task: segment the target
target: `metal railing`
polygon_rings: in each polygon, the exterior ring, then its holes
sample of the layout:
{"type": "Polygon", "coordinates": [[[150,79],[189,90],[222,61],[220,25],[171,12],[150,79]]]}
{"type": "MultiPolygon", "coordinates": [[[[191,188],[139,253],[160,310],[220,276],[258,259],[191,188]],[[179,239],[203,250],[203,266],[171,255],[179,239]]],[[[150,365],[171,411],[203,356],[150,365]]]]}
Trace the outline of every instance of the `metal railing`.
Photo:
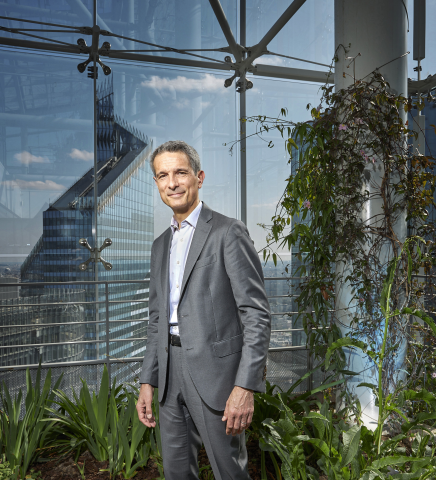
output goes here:
{"type": "MultiPolygon", "coordinates": [[[[27,303],[19,303],[16,298],[9,304],[4,304],[9,300],[1,300],[0,305],[0,349],[24,349],[46,347],[54,347],[60,345],[85,345],[93,344],[97,346],[97,350],[102,343],[106,346],[106,354],[104,359],[59,361],[41,363],[41,366],[46,368],[65,367],[106,364],[110,378],[112,364],[132,362],[142,362],[143,358],[138,356],[115,358],[111,354],[111,344],[127,342],[144,341],[146,337],[129,336],[125,338],[111,338],[111,325],[148,322],[148,318],[111,319],[110,306],[124,304],[140,304],[148,301],[148,296],[144,298],[138,298],[111,299],[110,285],[132,284],[147,285],[150,279],[139,280],[82,281],[50,282],[0,283],[0,294],[3,288],[24,288],[28,289],[41,288],[44,293],[50,294],[56,290],[55,286],[68,287],[73,292],[78,288],[101,286],[104,292],[99,293],[99,298],[94,300],[72,301],[60,300],[52,302],[29,302],[27,296],[27,303]],[[105,337],[101,339],[96,334],[96,338],[89,340],[80,340],[31,343],[5,344],[6,336],[2,334],[7,329],[38,329],[50,327],[75,326],[73,325],[95,325],[96,333],[99,331],[99,325],[105,325],[105,337]],[[66,307],[80,305],[88,307],[94,305],[97,311],[104,308],[104,312],[99,311],[96,320],[76,321],[68,322],[58,321],[43,323],[17,323],[3,324],[3,312],[13,309],[17,316],[19,309],[36,309],[40,307],[66,307]]],[[[0,365],[0,372],[39,368],[39,363],[19,365],[0,365]]],[[[269,352],[283,352],[293,350],[308,350],[307,345],[288,345],[286,346],[270,347],[269,352]]],[[[279,328],[272,330],[272,333],[283,333],[304,332],[304,328],[279,328]]],[[[264,281],[280,281],[299,280],[299,277],[266,277],[264,281]]],[[[293,311],[271,313],[273,317],[278,316],[289,317],[299,312],[293,311]]],[[[293,298],[297,295],[270,295],[268,299],[293,298]]],[[[132,296],[136,296],[135,292],[124,292],[132,296]]],[[[139,293],[143,293],[144,287],[142,286],[139,293]]],[[[307,369],[311,367],[309,359],[307,369]]]]}

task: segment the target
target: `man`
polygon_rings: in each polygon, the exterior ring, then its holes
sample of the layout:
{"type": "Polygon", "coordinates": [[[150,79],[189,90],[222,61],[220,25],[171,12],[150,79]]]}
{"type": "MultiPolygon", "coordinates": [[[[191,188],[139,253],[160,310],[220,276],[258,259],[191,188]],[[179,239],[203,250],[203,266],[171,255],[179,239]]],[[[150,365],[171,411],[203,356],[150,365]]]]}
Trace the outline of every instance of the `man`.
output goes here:
{"type": "Polygon", "coordinates": [[[264,287],[261,265],[252,241],[244,224],[213,211],[199,200],[199,191],[205,179],[198,153],[183,141],[170,141],[160,146],[153,152],[150,163],[161,198],[173,211],[172,226],[154,241],[151,253],[148,340],[140,381],[141,387],[137,405],[139,420],[148,427],[156,426],[151,407],[154,388],[159,387],[160,421],[165,479],[170,480],[198,479],[198,452],[203,442],[217,480],[249,479],[244,430],[250,426],[254,409],[253,391],[264,391],[271,322],[268,303],[264,287]]]}

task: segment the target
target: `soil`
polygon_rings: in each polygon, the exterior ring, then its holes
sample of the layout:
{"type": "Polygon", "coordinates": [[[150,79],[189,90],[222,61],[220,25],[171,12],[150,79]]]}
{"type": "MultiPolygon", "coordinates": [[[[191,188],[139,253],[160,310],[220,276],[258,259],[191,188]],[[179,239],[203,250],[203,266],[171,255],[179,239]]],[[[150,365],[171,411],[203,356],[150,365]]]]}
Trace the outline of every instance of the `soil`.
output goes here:
{"type": "MultiPolygon", "coordinates": [[[[31,478],[41,480],[82,480],[79,470],[72,457],[59,457],[54,455],[48,458],[42,459],[37,463],[31,466],[33,473],[31,478]]],[[[85,480],[110,480],[109,472],[101,471],[108,467],[108,462],[99,462],[87,451],[79,457],[77,464],[82,468],[84,464],[85,480]]],[[[258,445],[258,441],[250,439],[247,444],[249,472],[252,480],[261,480],[261,453],[258,445]]],[[[151,458],[146,467],[138,470],[134,478],[136,480],[150,480],[159,478],[159,470],[154,462],[151,458]]],[[[210,465],[207,455],[203,447],[199,454],[200,469],[206,467],[202,472],[200,478],[207,480],[212,480],[210,465]]],[[[276,480],[275,471],[272,461],[268,453],[266,455],[266,464],[267,476],[269,480],[276,480]]],[[[117,480],[124,480],[121,474],[117,480]]]]}

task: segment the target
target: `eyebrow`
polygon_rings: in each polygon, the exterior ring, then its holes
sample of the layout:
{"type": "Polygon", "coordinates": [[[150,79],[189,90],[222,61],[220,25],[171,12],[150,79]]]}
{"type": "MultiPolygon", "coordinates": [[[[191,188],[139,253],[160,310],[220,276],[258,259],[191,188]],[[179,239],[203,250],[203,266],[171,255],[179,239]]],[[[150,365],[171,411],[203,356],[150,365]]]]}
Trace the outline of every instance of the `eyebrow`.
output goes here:
{"type": "MultiPolygon", "coordinates": [[[[188,172],[189,170],[189,168],[177,168],[179,169],[175,170],[175,173],[182,172],[188,172]]],[[[170,172],[165,171],[161,171],[156,173],[156,177],[162,174],[166,174],[170,172]]]]}

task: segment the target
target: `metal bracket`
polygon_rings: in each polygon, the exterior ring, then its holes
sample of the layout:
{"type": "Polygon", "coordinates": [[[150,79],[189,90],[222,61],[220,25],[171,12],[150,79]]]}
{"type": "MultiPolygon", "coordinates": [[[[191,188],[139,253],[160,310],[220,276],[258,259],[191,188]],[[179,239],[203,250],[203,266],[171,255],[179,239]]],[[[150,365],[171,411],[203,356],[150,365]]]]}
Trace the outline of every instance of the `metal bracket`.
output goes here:
{"type": "Polygon", "coordinates": [[[112,264],[104,260],[101,256],[101,251],[106,248],[112,245],[112,241],[110,238],[106,238],[100,248],[92,248],[89,244],[86,238],[81,238],[79,241],[79,245],[86,248],[90,251],[91,255],[86,261],[80,264],[78,268],[82,271],[86,271],[89,264],[93,262],[97,263],[99,261],[103,264],[104,268],[109,271],[113,268],[112,264]]]}
{"type": "MultiPolygon", "coordinates": [[[[96,25],[90,29],[87,27],[91,32],[86,34],[92,33],[92,43],[91,47],[87,46],[86,41],[82,38],[80,38],[76,41],[80,48],[81,52],[85,53],[89,53],[88,59],[84,62],[78,64],[77,67],[80,73],[84,72],[89,63],[93,62],[95,58],[95,60],[101,67],[105,75],[109,75],[111,72],[111,68],[101,62],[100,58],[100,54],[107,54],[111,48],[111,44],[108,42],[104,42],[100,48],[98,48],[99,38],[100,34],[104,34],[109,33],[101,30],[99,26],[96,25]]],[[[93,79],[96,74],[98,77],[98,72],[94,72],[93,67],[89,67],[93,69],[88,71],[91,73],[87,76],[93,79]]]]}

